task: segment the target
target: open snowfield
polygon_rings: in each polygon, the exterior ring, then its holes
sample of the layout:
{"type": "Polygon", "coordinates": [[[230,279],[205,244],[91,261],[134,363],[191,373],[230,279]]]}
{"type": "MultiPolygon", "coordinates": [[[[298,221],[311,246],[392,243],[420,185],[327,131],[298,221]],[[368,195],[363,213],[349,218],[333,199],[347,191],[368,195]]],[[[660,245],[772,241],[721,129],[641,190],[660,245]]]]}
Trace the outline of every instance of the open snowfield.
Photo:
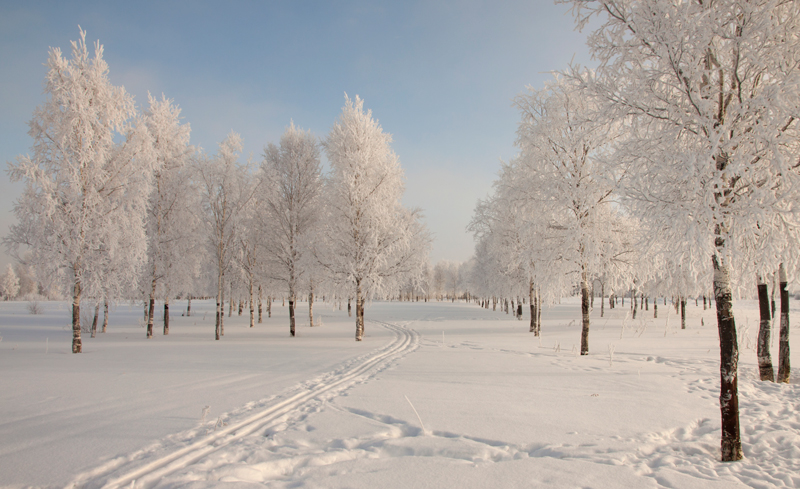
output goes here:
{"type": "MultiPolygon", "coordinates": [[[[0,485],[10,487],[306,487],[310,488],[665,487],[800,487],[800,386],[771,384],[757,381],[756,357],[757,311],[755,301],[737,301],[735,311],[740,338],[740,404],[745,460],[734,463],[719,463],[718,344],[714,312],[688,303],[688,328],[682,331],[674,309],[660,305],[658,320],[651,309],[630,320],[628,305],[601,313],[596,300],[588,358],[576,355],[579,343],[579,302],[574,298],[544,310],[541,340],[528,333],[527,307],[524,321],[468,303],[374,303],[368,306],[365,342],[354,342],[354,320],[328,303],[314,307],[324,324],[310,329],[304,302],[299,309],[299,338],[288,337],[287,309],[275,303],[272,317],[250,330],[247,315],[227,317],[224,339],[213,341],[213,303],[194,301],[192,318],[179,316],[186,302],[173,304],[170,335],[146,340],[139,307],[120,305],[112,311],[109,332],[92,339],[85,335],[83,354],[71,354],[67,303],[43,303],[44,315],[29,315],[24,301],[0,304],[0,485]]],[[[773,359],[777,362],[777,327],[773,327],[773,359]]],[[[797,345],[791,363],[800,369],[797,345]]],[[[800,320],[797,304],[792,302],[793,319],[800,320]]]]}

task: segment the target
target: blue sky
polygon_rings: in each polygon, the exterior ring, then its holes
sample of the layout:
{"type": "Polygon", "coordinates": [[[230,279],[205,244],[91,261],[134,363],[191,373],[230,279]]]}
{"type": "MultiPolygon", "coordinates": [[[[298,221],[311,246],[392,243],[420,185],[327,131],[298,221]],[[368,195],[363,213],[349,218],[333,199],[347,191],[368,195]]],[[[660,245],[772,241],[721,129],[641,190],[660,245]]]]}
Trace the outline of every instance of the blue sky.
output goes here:
{"type": "MultiPolygon", "coordinates": [[[[175,100],[192,129],[192,143],[214,154],[218,144],[232,129],[244,137],[244,153],[259,161],[265,145],[277,141],[290,120],[324,138],[344,104],[344,94],[361,96],[385,130],[394,136],[393,146],[406,173],[405,205],[421,207],[435,239],[430,260],[467,260],[473,252],[472,237],[465,230],[477,200],[488,195],[500,161],[515,155],[514,140],[518,115],[511,100],[528,85],[540,88],[553,70],[565,69],[570,61],[590,64],[584,33],[576,32],[568,6],[542,0],[487,2],[474,1],[332,2],[289,1],[23,2],[2,0],[0,10],[0,161],[7,162],[31,150],[27,124],[35,107],[46,99],[41,90],[49,47],[59,47],[68,55],[71,41],[79,38],[78,25],[87,31],[87,41],[101,40],[112,83],[125,86],[141,108],[149,92],[175,100]]],[[[0,173],[0,234],[5,235],[14,218],[11,211],[22,187],[0,173]]],[[[0,266],[10,261],[1,249],[0,266]]]]}

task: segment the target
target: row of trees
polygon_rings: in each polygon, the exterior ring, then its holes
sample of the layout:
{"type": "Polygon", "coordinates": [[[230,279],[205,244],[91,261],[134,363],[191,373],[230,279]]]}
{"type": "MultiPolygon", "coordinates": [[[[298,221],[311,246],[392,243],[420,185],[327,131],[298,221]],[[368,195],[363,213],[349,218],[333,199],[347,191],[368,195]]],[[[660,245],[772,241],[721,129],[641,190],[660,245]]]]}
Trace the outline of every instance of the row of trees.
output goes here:
{"type": "MultiPolygon", "coordinates": [[[[532,304],[553,299],[579,285],[582,297],[581,355],[589,352],[589,284],[597,279],[610,292],[632,289],[645,294],[685,297],[712,291],[717,310],[720,345],[722,461],[742,458],[738,416],[738,346],[732,304],[734,287],[758,288],[766,303],[766,276],[778,273],[782,300],[779,380],[788,382],[788,280],[797,268],[800,186],[800,5],[796,2],[772,1],[563,0],[572,5],[580,28],[596,17],[600,25],[587,39],[598,68],[591,71],[575,65],[558,75],[542,89],[529,88],[514,101],[522,114],[517,133],[518,156],[503,165],[491,196],[478,204],[471,227],[477,239],[475,265],[482,295],[529,295],[532,304]]],[[[768,330],[761,330],[759,345],[768,345],[768,330]]],[[[769,310],[762,309],[762,318],[769,327],[769,310]]],[[[760,364],[767,363],[763,348],[759,350],[760,364]]],[[[771,362],[764,377],[772,379],[771,362]]]]}
{"type": "Polygon", "coordinates": [[[232,132],[211,156],[190,145],[190,126],[181,122],[180,110],[170,99],[149,97],[148,107],[139,114],[130,94],[110,83],[102,47],[98,42],[91,57],[82,31],[80,41],[72,43],[72,59],[65,59],[58,48],[51,49],[45,86],[47,101],[33,113],[29,133],[33,139],[32,156],[22,156],[8,166],[11,179],[25,182],[25,190],[14,208],[18,221],[3,240],[13,254],[34,272],[41,282],[57,285],[72,296],[73,353],[81,352],[80,305],[87,298],[96,304],[121,299],[145,299],[147,303],[147,337],[153,337],[154,304],[158,298],[164,301],[164,335],[169,333],[169,299],[179,296],[216,295],[216,340],[224,335],[223,308],[226,292],[249,298],[251,328],[254,324],[254,302],[261,303],[262,294],[289,297],[290,335],[295,335],[295,303],[299,294],[308,292],[310,308],[316,291],[356,299],[356,340],[362,340],[364,332],[363,304],[367,297],[414,281],[423,273],[431,240],[417,209],[405,209],[400,202],[404,188],[403,171],[390,145],[391,139],[363,106],[361,98],[347,98],[342,112],[324,142],[291,124],[277,145],[269,143],[260,162],[241,163],[242,138],[232,132]],[[327,153],[331,172],[322,174],[321,149],[327,153]]]}

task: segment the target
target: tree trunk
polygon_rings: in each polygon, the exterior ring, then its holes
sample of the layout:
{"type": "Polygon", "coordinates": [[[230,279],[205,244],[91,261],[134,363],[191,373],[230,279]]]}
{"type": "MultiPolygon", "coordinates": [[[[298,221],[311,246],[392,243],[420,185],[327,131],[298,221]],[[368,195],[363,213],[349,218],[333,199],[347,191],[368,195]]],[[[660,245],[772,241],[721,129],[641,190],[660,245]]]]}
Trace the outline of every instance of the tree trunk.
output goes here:
{"type": "Polygon", "coordinates": [[[538,287],[536,292],[537,310],[537,335],[541,335],[541,327],[542,323],[541,321],[542,309],[542,305],[540,289],[538,287]]]}
{"type": "Polygon", "coordinates": [[[192,296],[190,295],[188,295],[187,300],[187,311],[186,316],[189,317],[191,316],[191,304],[192,296]]]}
{"type": "Polygon", "coordinates": [[[311,281],[310,284],[310,289],[308,297],[309,313],[309,320],[310,328],[314,326],[313,308],[314,298],[313,285],[313,281],[311,281]]]}
{"type": "MultiPolygon", "coordinates": [[[[732,310],[732,297],[729,264],[723,257],[716,253],[712,256],[713,266],[713,280],[720,345],[720,364],[721,386],[720,400],[721,418],[721,457],[723,462],[741,460],[743,456],[741,444],[739,420],[738,385],[738,348],[735,322],[732,310]]],[[[716,237],[717,248],[722,249],[722,238],[716,237]]]]}
{"type": "Polygon", "coordinates": [[[290,333],[291,338],[296,336],[295,323],[295,302],[294,298],[290,294],[289,301],[289,311],[290,333]]]}
{"type": "MultiPolygon", "coordinates": [[[[233,310],[234,306],[234,302],[232,297],[228,300],[229,306],[228,317],[232,317],[233,310]]],[[[233,292],[231,290],[231,296],[233,292]]]]}
{"type": "Polygon", "coordinates": [[[348,297],[347,305],[348,317],[352,317],[351,300],[351,299],[352,298],[348,297]]]}
{"type": "Polygon", "coordinates": [[[164,310],[163,331],[163,335],[168,335],[169,333],[169,298],[168,295],[165,299],[164,304],[164,310]]]}
{"type": "Polygon", "coordinates": [[[681,329],[686,329],[686,298],[682,296],[680,298],[680,302],[681,324],[681,329]]]}
{"type": "Polygon", "coordinates": [[[96,336],[97,326],[99,314],[99,306],[100,308],[99,302],[96,302],[92,325],[91,328],[91,338],[95,338],[96,336]]]}
{"type": "Polygon", "coordinates": [[[262,289],[261,285],[259,285],[258,290],[258,323],[261,324],[262,322],[262,289]]]}
{"type": "Polygon", "coordinates": [[[588,341],[590,322],[589,309],[589,297],[588,274],[584,265],[581,278],[581,302],[582,322],[581,345],[580,355],[588,355],[589,352],[588,341]]]}
{"type": "Polygon", "coordinates": [[[780,307],[779,355],[778,365],[778,374],[777,381],[781,383],[789,383],[790,379],[790,353],[789,336],[790,332],[789,311],[789,297],[787,287],[787,278],[784,265],[782,262],[779,267],[780,307]]]}
{"type": "Polygon", "coordinates": [[[635,289],[631,292],[632,308],[632,319],[636,319],[637,312],[639,305],[637,300],[636,297],[635,289]]]}
{"type": "Polygon", "coordinates": [[[355,337],[356,341],[362,341],[364,333],[363,300],[361,284],[361,280],[356,280],[356,333],[355,337]]]}
{"type": "Polygon", "coordinates": [[[157,283],[155,277],[151,283],[150,298],[149,296],[148,311],[146,336],[149,340],[153,335],[154,314],[154,310],[156,287],[157,283]]]}
{"type": "Polygon", "coordinates": [[[538,332],[536,330],[536,311],[534,285],[532,279],[529,284],[529,296],[530,320],[530,332],[533,332],[535,336],[538,336],[538,332]]]}
{"type": "Polygon", "coordinates": [[[243,300],[239,300],[238,303],[238,316],[241,316],[243,313],[243,300]]]}
{"type": "Polygon", "coordinates": [[[108,322],[109,308],[108,299],[104,299],[104,315],[103,320],[102,331],[104,334],[107,330],[108,322]]]}
{"type": "Polygon", "coordinates": [[[757,274],[757,287],[759,303],[760,321],[757,348],[757,355],[759,368],[760,380],[774,382],[774,372],[771,358],[770,349],[771,321],[767,285],[761,276],[757,274]]]}
{"type": "Polygon", "coordinates": [[[601,318],[604,317],[604,310],[605,298],[604,287],[605,285],[603,281],[601,284],[601,296],[600,300],[601,308],[600,314],[601,318]]]}
{"type": "Polygon", "coordinates": [[[657,300],[654,300],[654,318],[655,320],[658,316],[657,315],[657,306],[658,308],[657,300]]]}
{"type": "Polygon", "coordinates": [[[72,349],[72,353],[82,353],[82,347],[80,321],[80,305],[82,289],[81,285],[81,281],[77,273],[76,274],[73,289],[72,321],[73,336],[72,349]]]}
{"type": "Polygon", "coordinates": [[[251,277],[249,290],[250,296],[249,306],[250,314],[250,327],[253,328],[255,323],[254,299],[254,285],[251,277]]]}
{"type": "Polygon", "coordinates": [[[221,335],[220,334],[220,328],[222,320],[222,304],[223,277],[221,273],[218,276],[218,290],[217,294],[215,314],[216,314],[215,321],[215,340],[219,340],[221,335]]]}
{"type": "Polygon", "coordinates": [[[225,336],[225,290],[223,287],[222,292],[222,305],[220,306],[219,317],[219,336],[225,336]]]}
{"type": "Polygon", "coordinates": [[[271,318],[271,311],[272,297],[270,296],[268,296],[267,301],[267,308],[268,318],[271,318]]]}

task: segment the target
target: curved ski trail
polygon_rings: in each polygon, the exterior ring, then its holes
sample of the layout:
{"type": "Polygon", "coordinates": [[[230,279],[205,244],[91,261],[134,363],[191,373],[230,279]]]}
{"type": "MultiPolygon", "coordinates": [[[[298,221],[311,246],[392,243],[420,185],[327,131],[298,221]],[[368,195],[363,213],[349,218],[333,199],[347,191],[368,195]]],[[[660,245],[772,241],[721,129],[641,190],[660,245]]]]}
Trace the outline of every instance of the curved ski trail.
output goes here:
{"type": "Polygon", "coordinates": [[[388,367],[392,362],[417,348],[420,342],[420,334],[413,330],[396,324],[379,321],[369,320],[393,332],[396,336],[390,344],[350,362],[345,367],[341,366],[308,382],[301,383],[284,396],[271,400],[265,408],[238,421],[216,425],[214,431],[195,441],[149,460],[161,446],[147,448],[128,456],[118,457],[94,469],[76,476],[67,487],[99,487],[107,489],[134,487],[138,488],[149,487],[168,475],[193,464],[209,454],[258,431],[266,430],[285,421],[285,416],[297,411],[327,392],[334,395],[345,390],[360,380],[388,367]]]}

